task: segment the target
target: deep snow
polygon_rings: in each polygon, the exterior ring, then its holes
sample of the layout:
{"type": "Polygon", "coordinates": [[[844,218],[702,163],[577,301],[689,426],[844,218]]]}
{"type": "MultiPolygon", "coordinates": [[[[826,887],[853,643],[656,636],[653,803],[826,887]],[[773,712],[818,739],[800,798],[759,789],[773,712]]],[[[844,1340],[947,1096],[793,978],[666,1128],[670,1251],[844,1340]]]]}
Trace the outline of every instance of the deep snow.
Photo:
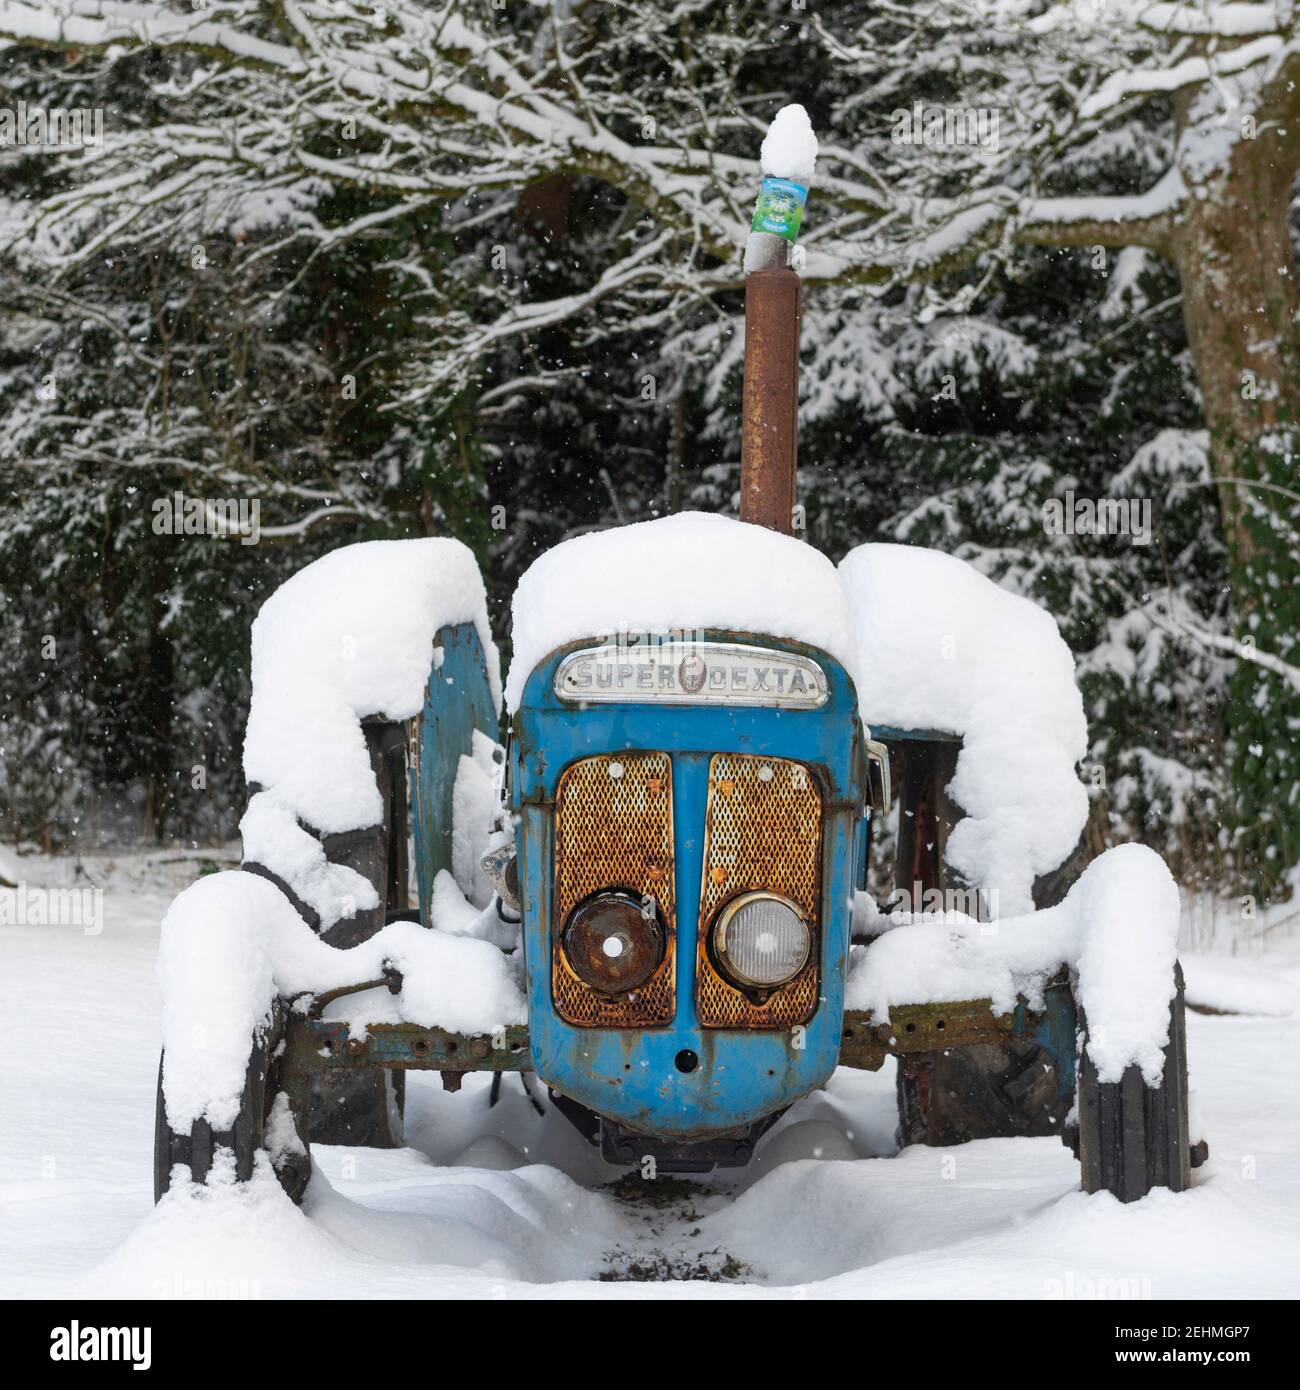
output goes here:
{"type": "MultiPolygon", "coordinates": [[[[196,872],[195,856],[159,869],[131,861],[109,874],[100,860],[87,867],[105,887],[103,933],[86,935],[80,927],[0,926],[0,1006],[12,1044],[0,1057],[0,1295],[279,1296],[514,1296],[1225,1297],[1300,1295],[1300,1083],[1294,1065],[1300,1018],[1189,1016],[1191,1076],[1214,1155],[1190,1192],[1123,1207],[1109,1197],[1078,1194],[1076,1164],[1055,1140],[993,1140],[955,1149],[893,1151],[892,1073],[838,1072],[825,1090],[798,1104],[762,1144],[752,1170],[691,1182],[605,1186],[623,1171],[604,1169],[559,1115],[538,1115],[518,1078],[506,1079],[498,1107],[488,1108],[489,1080],[471,1076],[459,1094],[443,1094],[434,1078],[411,1076],[406,1150],[316,1149],[317,1173],[305,1210],[293,1209],[269,1183],[241,1190],[178,1191],[152,1209],[150,1154],[160,1006],[154,971],[159,921],[173,893],[196,872]],[[622,1273],[727,1276],[727,1282],[606,1283],[601,1274],[622,1273]]],[[[1300,980],[1300,953],[1243,962],[1189,962],[1189,975],[1229,974],[1239,992],[1256,982],[1275,1008],[1300,980]]]]}

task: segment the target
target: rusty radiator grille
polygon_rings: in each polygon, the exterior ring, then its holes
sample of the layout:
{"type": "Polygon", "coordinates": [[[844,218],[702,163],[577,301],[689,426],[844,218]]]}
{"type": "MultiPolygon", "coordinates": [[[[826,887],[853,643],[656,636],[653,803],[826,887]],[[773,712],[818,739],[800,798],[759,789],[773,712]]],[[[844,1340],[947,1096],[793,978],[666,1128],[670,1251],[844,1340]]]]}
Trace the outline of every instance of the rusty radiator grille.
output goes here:
{"type": "Polygon", "coordinates": [[[711,759],[699,923],[696,994],[701,1025],[716,1028],[783,1028],[807,1021],[817,1008],[819,984],[819,908],[822,825],[822,799],[812,773],[802,764],[787,760],[720,753],[711,759]],[[708,934],[721,908],[740,893],[760,889],[782,894],[799,906],[813,930],[813,947],[808,964],[795,979],[758,1004],[720,976],[708,954],[708,934]]]}
{"type": "Polygon", "coordinates": [[[649,1027],[670,1024],[675,1014],[675,922],[671,762],[667,754],[630,752],[582,759],[568,767],[559,781],[555,812],[555,915],[552,927],[552,994],[558,1015],[572,1025],[588,1027],[649,1027]],[[601,889],[623,888],[642,898],[652,894],[659,904],[666,935],[665,957],[654,975],[632,995],[611,998],[594,991],[570,969],[560,947],[560,936],[572,908],[601,889]]]}

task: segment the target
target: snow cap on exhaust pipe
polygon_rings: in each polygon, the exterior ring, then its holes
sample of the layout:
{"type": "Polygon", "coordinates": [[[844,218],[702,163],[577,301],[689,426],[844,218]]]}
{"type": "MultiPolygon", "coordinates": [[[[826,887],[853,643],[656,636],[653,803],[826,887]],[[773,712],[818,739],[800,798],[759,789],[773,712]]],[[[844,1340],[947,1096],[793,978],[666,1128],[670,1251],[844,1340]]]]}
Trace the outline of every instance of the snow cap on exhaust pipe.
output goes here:
{"type": "Polygon", "coordinates": [[[769,126],[760,151],[760,162],[763,178],[745,251],[744,269],[746,276],[758,270],[789,266],[801,223],[803,210],[814,178],[818,143],[805,108],[797,103],[781,108],[769,126]]]}
{"type": "Polygon", "coordinates": [[[805,108],[794,103],[781,109],[770,125],[759,155],[764,177],[745,251],[746,295],[746,332],[743,401],[740,500],[740,519],[791,535],[794,529],[797,434],[798,372],[801,282],[790,262],[815,169],[817,141],[805,108]]]}

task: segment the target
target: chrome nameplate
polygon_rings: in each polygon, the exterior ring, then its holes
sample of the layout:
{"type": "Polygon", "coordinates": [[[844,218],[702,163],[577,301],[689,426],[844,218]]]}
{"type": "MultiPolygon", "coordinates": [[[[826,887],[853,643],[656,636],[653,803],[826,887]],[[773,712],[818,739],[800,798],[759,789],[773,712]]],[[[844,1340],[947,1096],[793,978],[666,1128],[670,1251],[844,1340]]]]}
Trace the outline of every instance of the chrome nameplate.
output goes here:
{"type": "Polygon", "coordinates": [[[729,643],[668,641],[631,647],[612,644],[579,650],[564,658],[557,669],[554,682],[555,695],[570,703],[612,702],[670,704],[710,704],[791,709],[816,709],[829,699],[825,673],[814,660],[793,653],[729,643]]]}

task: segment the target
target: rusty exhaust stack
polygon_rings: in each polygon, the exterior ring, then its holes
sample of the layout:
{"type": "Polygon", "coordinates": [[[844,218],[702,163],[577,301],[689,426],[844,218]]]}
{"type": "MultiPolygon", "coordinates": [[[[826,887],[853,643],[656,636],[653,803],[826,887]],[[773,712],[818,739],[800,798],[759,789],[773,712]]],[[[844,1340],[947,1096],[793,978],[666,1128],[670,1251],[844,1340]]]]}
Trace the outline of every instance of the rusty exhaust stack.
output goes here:
{"type": "Polygon", "coordinates": [[[796,492],[797,422],[801,279],[789,266],[756,269],[746,278],[745,337],[740,497],[740,520],[792,535],[796,492]]]}
{"type": "Polygon", "coordinates": [[[791,264],[814,169],[818,144],[805,108],[794,103],[780,109],[768,129],[760,155],[763,179],[745,251],[746,297],[740,496],[740,519],[789,535],[793,533],[796,498],[797,425],[801,279],[791,264]]]}

